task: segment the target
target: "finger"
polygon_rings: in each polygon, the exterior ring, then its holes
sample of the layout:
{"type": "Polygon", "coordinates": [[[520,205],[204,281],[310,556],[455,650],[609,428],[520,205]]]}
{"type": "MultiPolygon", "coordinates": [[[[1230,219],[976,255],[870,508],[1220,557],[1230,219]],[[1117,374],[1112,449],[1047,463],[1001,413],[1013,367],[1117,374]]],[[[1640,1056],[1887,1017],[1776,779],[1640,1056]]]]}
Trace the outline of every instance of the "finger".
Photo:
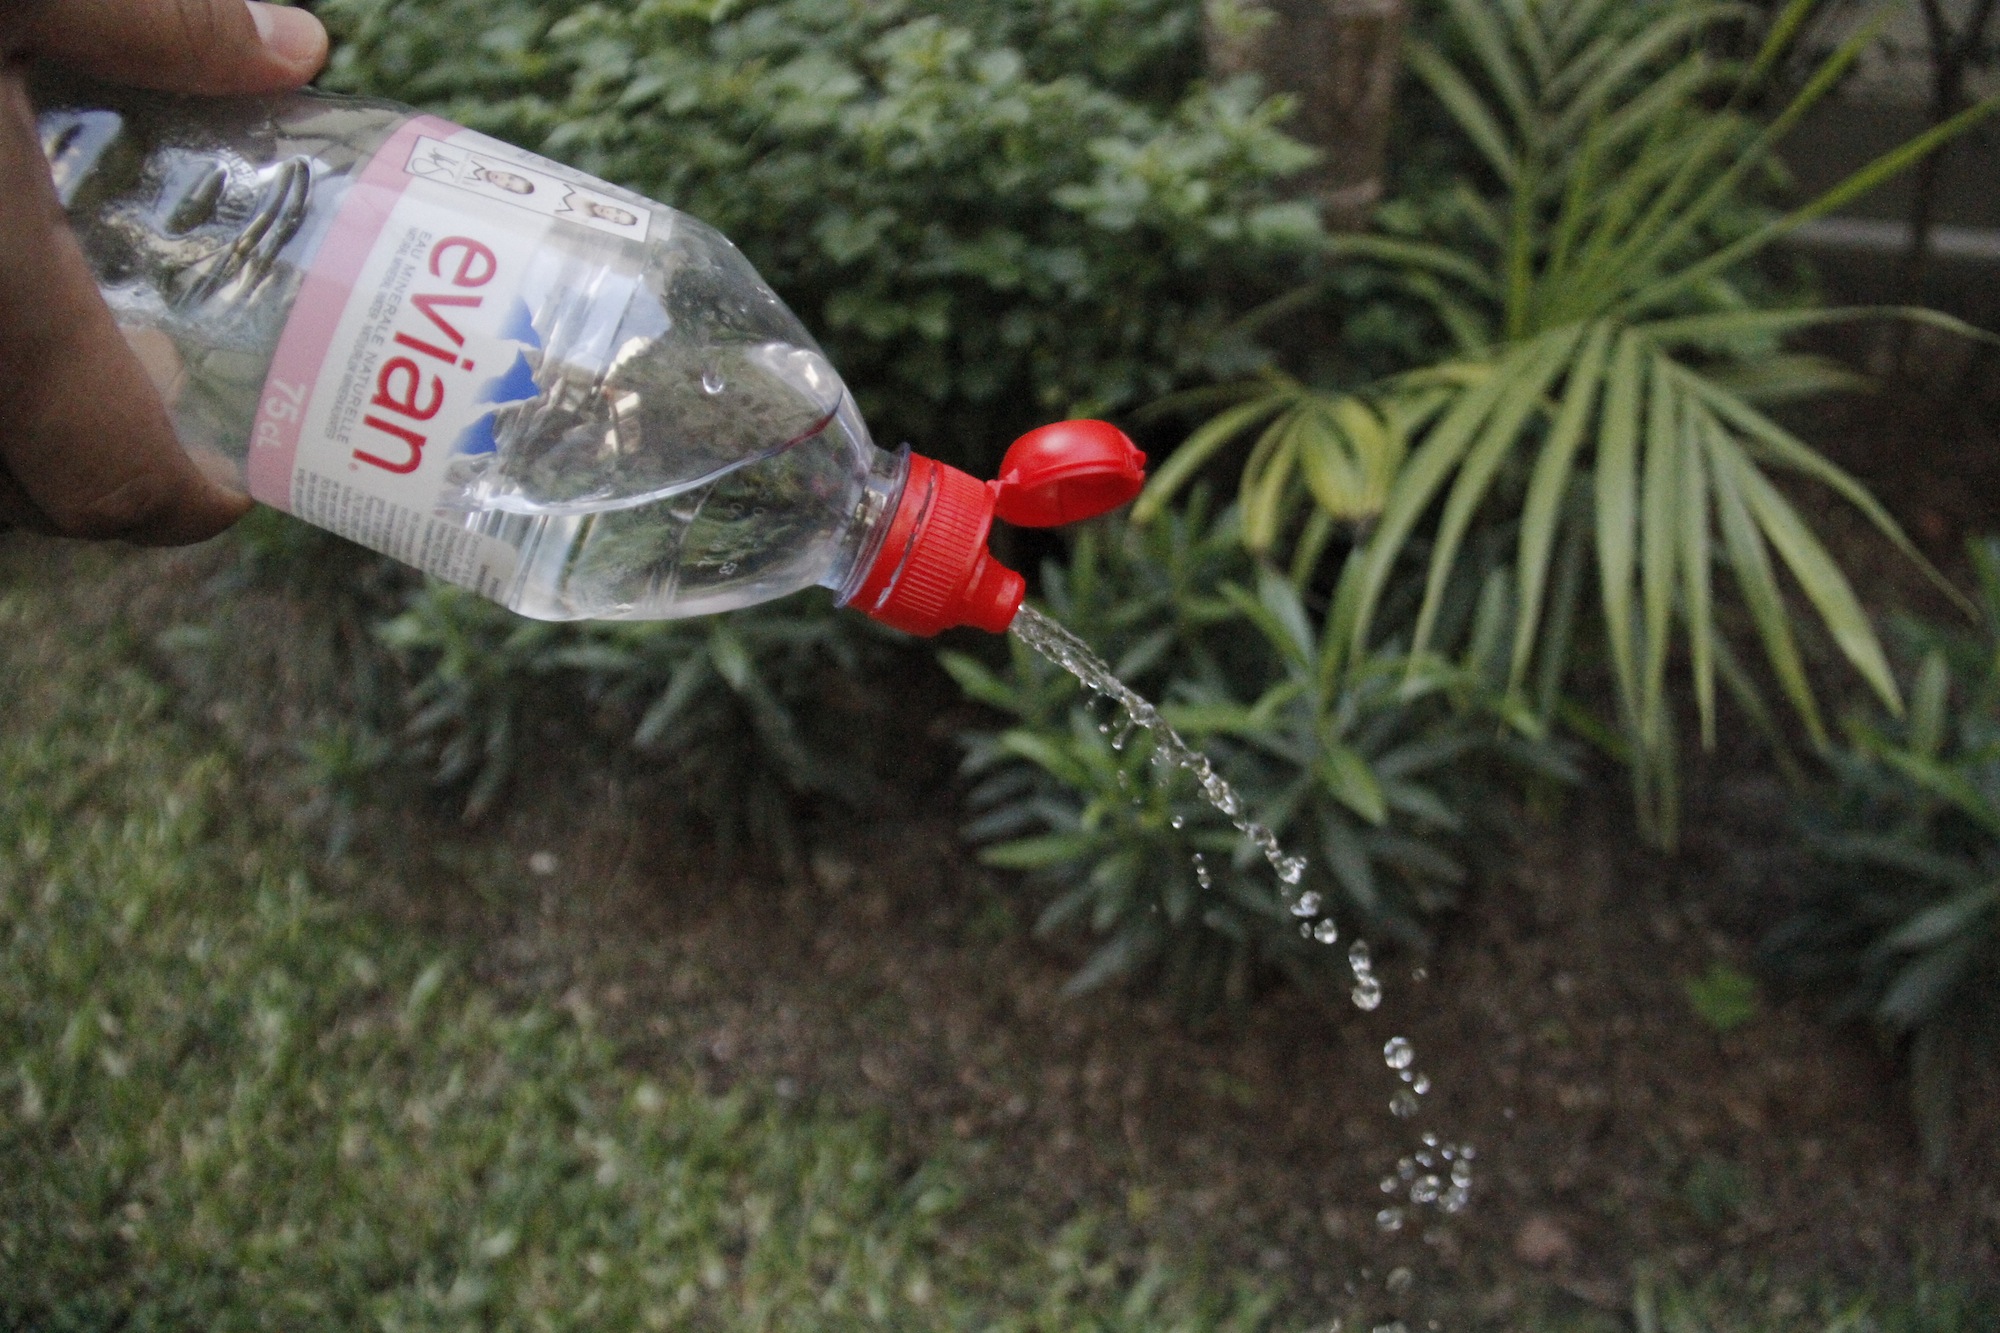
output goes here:
{"type": "Polygon", "coordinates": [[[22,53],[55,60],[79,71],[108,81],[167,91],[210,94],[275,92],[297,87],[316,75],[326,57],[327,36],[318,19],[302,9],[237,0],[44,0],[30,9],[17,49],[22,53]]]}
{"type": "Polygon", "coordinates": [[[249,500],[205,478],[180,445],[157,392],[102,301],[84,256],[67,228],[47,173],[24,88],[18,75],[0,74],[0,248],[9,261],[0,265],[0,464],[45,524],[58,533],[169,544],[202,540],[230,524],[249,507],[249,500]]]}

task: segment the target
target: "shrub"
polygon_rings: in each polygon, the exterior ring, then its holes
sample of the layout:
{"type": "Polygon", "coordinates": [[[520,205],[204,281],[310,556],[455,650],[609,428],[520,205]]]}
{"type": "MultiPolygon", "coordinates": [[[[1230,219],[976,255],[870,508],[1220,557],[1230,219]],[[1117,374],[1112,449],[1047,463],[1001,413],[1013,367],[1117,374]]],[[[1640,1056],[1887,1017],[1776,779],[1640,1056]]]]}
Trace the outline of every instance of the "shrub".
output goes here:
{"type": "Polygon", "coordinates": [[[1072,991],[1146,971],[1196,1017],[1243,996],[1260,970],[1275,969],[1306,988],[1328,994],[1349,974],[1345,948],[1328,948],[1336,920],[1420,944],[1426,919],[1454,901],[1468,873],[1459,849],[1494,797],[1481,765],[1504,754],[1560,772],[1554,756],[1495,728],[1476,658],[1408,678],[1402,657],[1384,651],[1356,670],[1337,669],[1338,650],[1294,586],[1242,555],[1234,509],[1211,521],[1202,502],[1144,530],[1109,522],[1082,532],[1066,566],[1051,563],[1042,582],[1051,614],[1102,652],[1125,682],[1160,699],[1166,721],[1209,752],[1254,817],[1309,861],[1301,884],[1289,889],[1184,772],[1158,764],[1151,736],[1096,708],[1072,678],[1014,639],[1009,663],[998,673],[962,654],[945,661],[969,694],[1015,717],[1009,730],[967,737],[976,818],[969,829],[990,865],[1025,871],[1052,891],[1037,929],[1086,926],[1102,943],[1070,983],[1072,991]]]}
{"type": "Polygon", "coordinates": [[[1255,357],[1227,328],[1247,294],[1268,289],[1319,235],[1310,209],[1278,198],[1276,184],[1311,156],[1278,130],[1285,104],[1261,99],[1248,82],[1212,87],[1198,81],[1198,6],[1188,0],[893,1],[775,0],[740,5],[668,0],[620,7],[551,0],[329,0],[321,9],[341,38],[327,82],[338,88],[398,96],[637,189],[700,216],[733,237],[826,344],[882,439],[912,438],[952,461],[982,468],[1012,434],[1060,414],[1106,413],[1255,357]]]}
{"type": "MultiPolygon", "coordinates": [[[[1143,521],[1217,451],[1255,432],[1241,480],[1246,545],[1302,568],[1331,557],[1340,637],[1359,664],[1379,631],[1380,606],[1419,532],[1428,534],[1423,598],[1411,639],[1413,660],[1424,661],[1452,584],[1484,578],[1465,558],[1471,533],[1496,521],[1513,527],[1506,688],[1518,698],[1537,674],[1563,676],[1588,569],[1597,577],[1596,615],[1581,622],[1615,686],[1615,719],[1649,832],[1669,843],[1677,830],[1676,730],[1666,676],[1676,648],[1684,649],[1703,741],[1714,736],[1718,679],[1756,716],[1765,708],[1718,625],[1715,567],[1726,564],[1776,683],[1816,743],[1826,735],[1777,566],[1790,573],[1840,652],[1892,711],[1901,704],[1882,646],[1840,566],[1772,476],[1788,472],[1822,484],[1858,509],[1911,560],[1923,560],[1868,491],[1767,415],[1764,405],[1852,383],[1837,366],[1781,350],[1786,333],[1863,313],[1790,304],[1749,262],[1789,231],[1870,189],[2000,105],[1989,101],[1892,152],[1813,203],[1781,217],[1758,210],[1779,142],[1873,39],[1867,30],[1837,51],[1768,125],[1744,113],[1815,4],[1794,0],[1777,13],[1756,56],[1740,64],[1711,55],[1710,34],[1742,17],[1741,7],[1686,0],[1625,4],[1580,0],[1505,6],[1449,0],[1448,49],[1414,41],[1410,65],[1482,161],[1482,171],[1428,205],[1384,208],[1384,232],[1336,241],[1335,250],[1383,265],[1427,303],[1458,346],[1444,361],[1343,391],[1271,375],[1238,388],[1157,475],[1137,514],[1143,521]]],[[[1955,329],[1964,327],[1931,312],[1901,312],[1955,329]]]]}
{"type": "Polygon", "coordinates": [[[1776,958],[1795,974],[1844,985],[1843,1013],[1865,1016],[1907,1049],[1911,1064],[1913,1103],[1933,1164],[1943,1166],[1964,1096],[1956,1072],[1979,1065],[1991,1070],[2000,1041],[2000,540],[1989,538],[1971,547],[1986,618],[1976,630],[1906,621],[1904,637],[1919,660],[1907,718],[1857,716],[1848,720],[1848,745],[1834,755],[1835,783],[1805,806],[1805,827],[1819,863],[1815,893],[1772,942],[1776,958]]]}
{"type": "Polygon", "coordinates": [[[858,674],[865,660],[881,658],[887,637],[815,596],[716,618],[648,623],[555,624],[523,619],[463,589],[431,582],[413,594],[399,614],[378,626],[379,638],[402,658],[413,677],[404,736],[432,765],[437,782],[466,790],[466,816],[478,819],[503,789],[542,714],[581,728],[597,723],[674,777],[692,810],[705,817],[731,842],[745,836],[796,862],[791,809],[803,797],[855,802],[868,796],[873,778],[846,758],[859,753],[841,720],[825,716],[830,682],[858,674]]]}

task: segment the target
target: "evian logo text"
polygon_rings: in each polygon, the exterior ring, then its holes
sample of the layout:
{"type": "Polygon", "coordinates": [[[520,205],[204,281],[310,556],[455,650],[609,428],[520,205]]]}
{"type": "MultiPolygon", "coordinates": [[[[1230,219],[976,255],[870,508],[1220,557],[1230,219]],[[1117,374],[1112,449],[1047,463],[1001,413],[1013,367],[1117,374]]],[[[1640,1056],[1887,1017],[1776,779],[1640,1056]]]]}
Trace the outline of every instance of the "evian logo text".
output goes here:
{"type": "Polygon", "coordinates": [[[498,273],[498,260],[490,247],[464,236],[448,236],[433,245],[428,256],[428,272],[459,291],[413,291],[392,341],[403,351],[385,360],[377,371],[374,391],[363,424],[382,437],[369,436],[352,451],[355,460],[398,475],[416,472],[429,442],[428,424],[445,406],[448,382],[434,362],[456,371],[473,371],[473,361],[459,356],[465,345],[462,311],[478,310],[485,298],[466,290],[485,287],[498,273]]]}

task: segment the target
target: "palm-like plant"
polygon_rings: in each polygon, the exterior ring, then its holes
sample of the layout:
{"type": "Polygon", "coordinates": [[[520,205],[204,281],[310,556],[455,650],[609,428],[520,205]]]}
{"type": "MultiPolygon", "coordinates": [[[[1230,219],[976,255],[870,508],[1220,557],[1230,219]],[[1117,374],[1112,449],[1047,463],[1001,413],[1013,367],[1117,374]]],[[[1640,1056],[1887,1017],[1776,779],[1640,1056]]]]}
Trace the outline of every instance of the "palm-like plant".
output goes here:
{"type": "MultiPolygon", "coordinates": [[[[1811,325],[1872,312],[1761,305],[1745,263],[1790,231],[1870,190],[1994,109],[1990,100],[1886,155],[1811,204],[1779,217],[1757,217],[1744,206],[1788,130],[1841,78],[1874,35],[1865,30],[1841,46],[1767,125],[1744,110],[1816,8],[1816,0],[1789,0],[1748,63],[1711,56],[1706,38],[1751,11],[1707,0],[1445,0],[1461,60],[1416,41],[1408,59],[1482,159],[1493,188],[1458,193],[1465,232],[1448,243],[1419,237],[1357,236],[1334,242],[1343,254],[1393,265],[1434,309],[1458,347],[1449,361],[1341,395],[1274,379],[1246,389],[1162,468],[1137,515],[1143,520],[1221,446],[1262,424],[1244,479],[1247,538],[1268,554],[1290,536],[1294,577],[1308,579],[1342,522],[1356,522],[1331,613],[1354,660],[1369,643],[1392,572],[1432,513],[1424,596],[1409,630],[1413,661],[1424,660],[1471,528],[1500,503],[1516,524],[1508,689],[1565,668],[1536,659],[1565,651],[1573,608],[1559,604],[1558,552],[1594,546],[1602,632],[1644,818],[1663,842],[1676,834],[1675,734],[1666,685],[1670,646],[1683,639],[1704,742],[1714,737],[1717,677],[1754,707],[1754,687],[1717,628],[1714,566],[1726,562],[1778,685],[1816,743],[1825,732],[1777,569],[1787,569],[1845,657],[1892,710],[1901,702],[1879,640],[1842,570],[1771,475],[1787,471],[1831,487],[1912,560],[1923,561],[1896,523],[1863,487],[1764,412],[1768,400],[1812,394],[1853,378],[1826,361],[1781,351],[1783,336],[1811,325]]],[[[1935,312],[1902,311],[1907,316],[1975,333],[1935,312]]]]}

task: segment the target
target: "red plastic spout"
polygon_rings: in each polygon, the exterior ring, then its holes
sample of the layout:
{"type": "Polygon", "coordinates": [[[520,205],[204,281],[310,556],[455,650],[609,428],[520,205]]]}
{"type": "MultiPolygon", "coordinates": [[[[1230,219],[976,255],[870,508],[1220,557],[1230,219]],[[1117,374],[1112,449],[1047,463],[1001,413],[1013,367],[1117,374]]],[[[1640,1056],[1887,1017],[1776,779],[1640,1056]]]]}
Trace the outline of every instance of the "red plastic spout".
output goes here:
{"type": "Polygon", "coordinates": [[[847,604],[894,628],[925,637],[962,624],[1003,633],[1014,619],[1025,593],[1024,579],[992,558],[986,543],[995,515],[1018,526],[1055,526],[1098,516],[1133,499],[1145,482],[1145,456],[1120,430],[1102,421],[1080,420],[1055,423],[1022,436],[1008,449],[997,480],[984,484],[956,468],[913,454],[903,491],[872,566],[847,604]]]}

